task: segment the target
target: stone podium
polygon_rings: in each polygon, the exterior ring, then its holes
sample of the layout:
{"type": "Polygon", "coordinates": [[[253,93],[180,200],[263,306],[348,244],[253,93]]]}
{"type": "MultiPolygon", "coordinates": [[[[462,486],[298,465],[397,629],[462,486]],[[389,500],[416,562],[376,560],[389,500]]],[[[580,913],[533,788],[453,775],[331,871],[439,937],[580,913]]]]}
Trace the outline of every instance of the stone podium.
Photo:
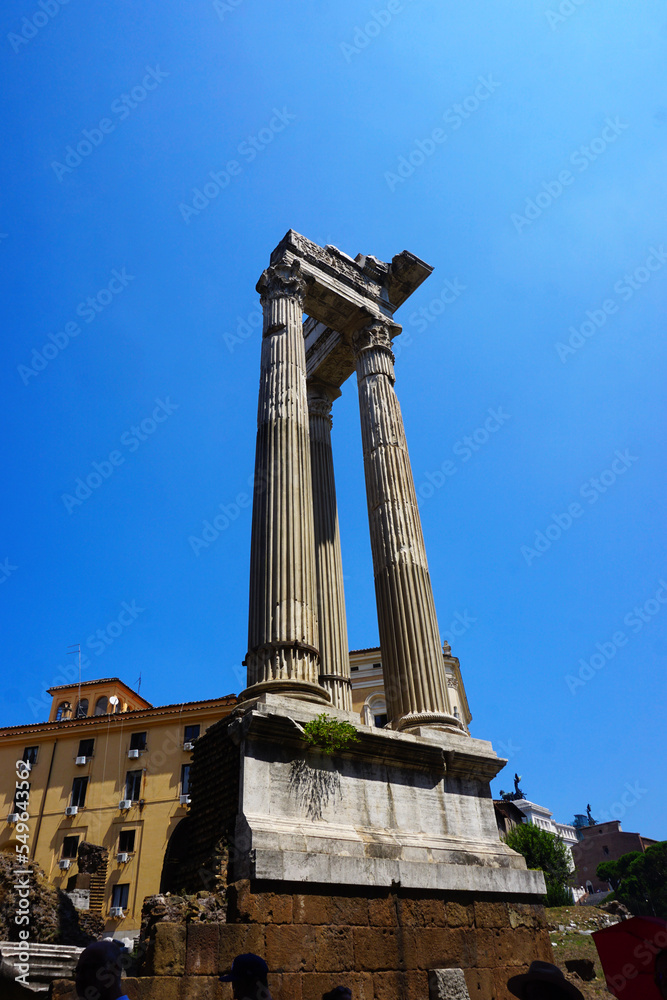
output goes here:
{"type": "MultiPolygon", "coordinates": [[[[332,246],[321,248],[290,230],[275,250],[257,285],[264,311],[252,528],[247,686],[234,713],[208,730],[194,745],[188,851],[181,870],[182,886],[190,890],[213,889],[227,896],[227,921],[213,932],[219,969],[228,968],[235,954],[252,950],[267,959],[275,999],[317,997],[341,981],[352,988],[355,999],[427,997],[430,970],[463,968],[471,996],[485,1000],[506,997],[505,980],[535,959],[552,959],[541,903],[545,888],[542,873],[526,870],[524,859],[499,840],[489,782],[504,765],[487,741],[471,738],[452,712],[421,524],[395,380],[392,340],[401,332],[393,314],[432,271],[430,267],[405,250],[388,264],[368,255],[352,258],[332,246]],[[369,524],[388,719],[387,728],[364,727],[350,710],[350,675],[331,441],[331,411],[343,383],[355,372],[357,378],[369,524]],[[355,725],[358,739],[332,758],[307,745],[303,727],[321,713],[355,725]]],[[[198,948],[194,932],[187,949],[198,948]]]]}

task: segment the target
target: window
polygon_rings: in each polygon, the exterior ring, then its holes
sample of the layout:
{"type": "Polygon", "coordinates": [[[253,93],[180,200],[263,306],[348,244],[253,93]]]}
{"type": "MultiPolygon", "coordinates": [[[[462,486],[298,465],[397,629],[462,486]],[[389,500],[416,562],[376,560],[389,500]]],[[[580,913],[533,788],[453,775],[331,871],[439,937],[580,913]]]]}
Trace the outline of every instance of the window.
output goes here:
{"type": "Polygon", "coordinates": [[[68,702],[61,702],[57,709],[56,716],[56,721],[60,721],[62,720],[69,719],[71,715],[71,704],[68,702]]]}
{"type": "Polygon", "coordinates": [[[143,770],[133,770],[127,772],[125,786],[125,797],[127,800],[138,801],[141,796],[141,786],[143,770]]]}
{"type": "Polygon", "coordinates": [[[84,807],[87,787],[89,778],[87,776],[74,778],[72,787],[71,800],[70,805],[80,807],[84,807]]]}
{"type": "Polygon", "coordinates": [[[181,769],[181,795],[187,795],[190,793],[190,764],[184,764],[181,769]]]}
{"type": "Polygon", "coordinates": [[[607,846],[603,846],[602,850],[605,855],[609,855],[609,849],[607,846]]]}
{"type": "Polygon", "coordinates": [[[68,859],[77,859],[78,847],[80,837],[77,835],[72,835],[70,836],[66,836],[63,841],[61,857],[68,859]]]}
{"type": "Polygon", "coordinates": [[[186,725],[184,731],[184,742],[195,742],[199,738],[200,732],[200,725],[186,725]]]}
{"type": "Polygon", "coordinates": [[[459,713],[458,708],[459,707],[455,706],[453,708],[453,714],[456,719],[459,719],[459,713]]]}
{"type": "Polygon", "coordinates": [[[359,666],[358,665],[354,665],[350,667],[350,671],[353,672],[355,672],[359,670],[359,666]]]}
{"type": "Polygon", "coordinates": [[[130,739],[130,750],[146,750],[146,732],[132,733],[130,739]]]}
{"type": "Polygon", "coordinates": [[[108,698],[105,696],[101,696],[97,701],[95,708],[94,715],[97,716],[108,714],[108,698]]]}
{"type": "Polygon", "coordinates": [[[87,716],[89,703],[88,699],[85,698],[80,700],[77,704],[76,714],[75,718],[83,718],[87,716]]]}
{"type": "Polygon", "coordinates": [[[94,737],[89,739],[84,739],[80,740],[77,756],[80,757],[92,757],[94,750],[94,737]]]}
{"type": "Polygon", "coordinates": [[[119,835],[118,848],[119,852],[133,853],[135,846],[135,829],[130,829],[128,830],[121,830],[119,835]]]}
{"type": "Polygon", "coordinates": [[[37,761],[38,750],[38,746],[25,747],[22,759],[25,762],[31,765],[35,765],[37,761]]]}
{"type": "Polygon", "coordinates": [[[381,662],[376,662],[378,663],[373,663],[372,666],[373,669],[381,669],[382,666],[381,662]]]}
{"type": "Polygon", "coordinates": [[[119,883],[113,886],[111,905],[113,907],[121,907],[125,910],[127,908],[129,897],[129,883],[119,883]]]}
{"type": "Polygon", "coordinates": [[[374,725],[378,728],[382,728],[386,726],[388,719],[387,713],[379,713],[374,715],[374,725]]]}

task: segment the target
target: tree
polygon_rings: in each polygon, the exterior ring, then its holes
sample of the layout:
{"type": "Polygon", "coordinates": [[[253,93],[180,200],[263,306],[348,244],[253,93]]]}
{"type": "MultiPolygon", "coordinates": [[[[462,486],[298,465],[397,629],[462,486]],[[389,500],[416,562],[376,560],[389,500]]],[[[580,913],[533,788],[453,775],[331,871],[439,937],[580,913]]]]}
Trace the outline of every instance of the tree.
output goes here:
{"type": "Polygon", "coordinates": [[[601,863],[597,869],[598,877],[607,881],[613,886],[616,898],[630,909],[633,914],[655,916],[667,919],[667,840],[648,847],[645,852],[630,852],[613,861],[601,863]]]}
{"type": "Polygon", "coordinates": [[[504,837],[505,844],[524,856],[528,869],[543,870],[547,890],[545,900],[547,906],[570,905],[573,901],[572,894],[568,883],[573,867],[570,853],[561,838],[530,823],[525,823],[512,828],[504,837]]]}

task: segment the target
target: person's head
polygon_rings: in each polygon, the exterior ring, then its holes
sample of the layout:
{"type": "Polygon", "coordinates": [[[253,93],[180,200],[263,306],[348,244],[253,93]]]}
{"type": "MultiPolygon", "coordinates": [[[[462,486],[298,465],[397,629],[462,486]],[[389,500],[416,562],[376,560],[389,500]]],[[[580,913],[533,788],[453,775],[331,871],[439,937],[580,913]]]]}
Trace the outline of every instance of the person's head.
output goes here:
{"type": "Polygon", "coordinates": [[[667,998],[667,949],[664,949],[656,955],[654,970],[654,975],[655,983],[661,997],[667,998]]]}
{"type": "Polygon", "coordinates": [[[322,1000],[352,1000],[352,993],[349,988],[341,985],[339,985],[322,995],[322,1000]]]}
{"type": "Polygon", "coordinates": [[[507,983],[508,988],[513,995],[523,1000],[584,1000],[583,996],[577,988],[567,981],[561,970],[551,963],[539,961],[533,961],[530,966],[528,973],[513,977],[507,983]]]}
{"type": "Polygon", "coordinates": [[[232,982],[233,993],[236,1000],[270,1000],[270,994],[268,988],[268,967],[265,961],[255,954],[249,953],[237,956],[233,961],[230,973],[219,977],[221,982],[232,982]]]}
{"type": "Polygon", "coordinates": [[[76,990],[80,1000],[115,1000],[125,994],[121,984],[123,946],[120,942],[108,939],[104,939],[87,946],[81,954],[75,972],[76,990]]]}

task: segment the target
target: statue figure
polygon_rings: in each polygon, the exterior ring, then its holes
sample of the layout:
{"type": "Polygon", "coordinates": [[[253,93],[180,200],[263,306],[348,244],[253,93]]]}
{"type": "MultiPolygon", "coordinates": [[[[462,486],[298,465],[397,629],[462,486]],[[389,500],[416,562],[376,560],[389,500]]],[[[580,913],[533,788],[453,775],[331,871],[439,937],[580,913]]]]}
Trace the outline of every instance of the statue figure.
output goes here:
{"type": "Polygon", "coordinates": [[[586,808],[587,808],[588,826],[592,826],[596,825],[596,821],[593,818],[591,814],[591,806],[589,803],[586,808]]]}

